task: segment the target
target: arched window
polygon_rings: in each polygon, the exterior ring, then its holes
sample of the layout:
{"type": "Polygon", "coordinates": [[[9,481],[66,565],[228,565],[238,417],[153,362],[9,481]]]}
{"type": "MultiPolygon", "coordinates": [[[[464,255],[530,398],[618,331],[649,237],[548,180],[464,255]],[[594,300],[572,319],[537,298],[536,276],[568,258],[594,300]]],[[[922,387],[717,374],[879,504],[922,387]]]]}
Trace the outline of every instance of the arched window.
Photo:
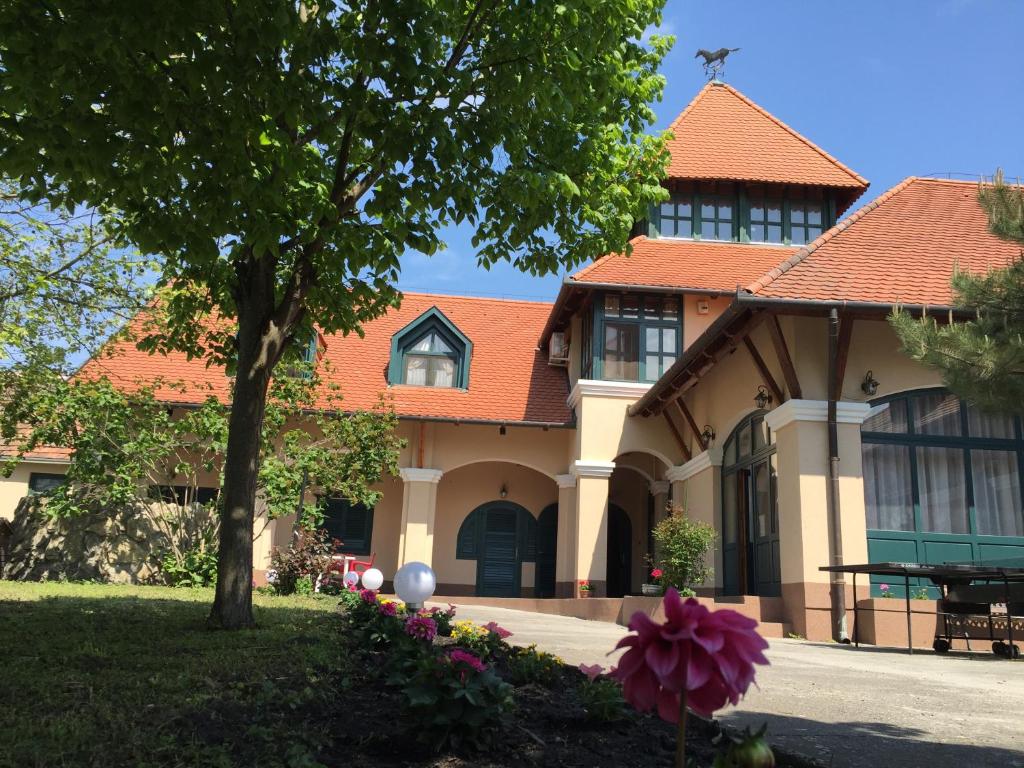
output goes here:
{"type": "Polygon", "coordinates": [[[724,444],[722,475],[722,508],[723,586],[726,594],[780,595],[779,526],[777,504],[777,481],[776,448],[770,430],[764,420],[765,412],[759,411],[749,416],[736,427],[724,444]]]}
{"type": "Polygon", "coordinates": [[[930,389],[892,396],[872,402],[872,410],[862,426],[862,456],[870,560],[879,561],[931,562],[988,562],[1024,555],[1024,515],[1021,490],[1024,467],[1024,438],[1019,417],[983,412],[942,389],[930,389]]]}
{"type": "Polygon", "coordinates": [[[395,335],[392,340],[392,349],[388,377],[390,384],[447,388],[468,388],[469,366],[472,344],[441,311],[433,307],[395,335]]]}
{"type": "Polygon", "coordinates": [[[480,596],[520,596],[522,563],[537,561],[537,521],[529,511],[517,504],[504,500],[496,500],[482,505],[471,512],[460,526],[456,543],[456,559],[477,560],[476,577],[476,594],[480,596]]]}

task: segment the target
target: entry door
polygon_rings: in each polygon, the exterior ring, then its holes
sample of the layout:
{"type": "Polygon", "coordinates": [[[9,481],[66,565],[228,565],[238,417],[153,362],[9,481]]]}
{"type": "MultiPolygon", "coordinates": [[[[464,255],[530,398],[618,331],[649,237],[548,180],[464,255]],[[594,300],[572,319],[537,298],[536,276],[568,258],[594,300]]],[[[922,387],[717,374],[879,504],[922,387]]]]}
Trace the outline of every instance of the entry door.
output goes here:
{"type": "Polygon", "coordinates": [[[747,584],[746,575],[747,550],[746,545],[747,509],[746,470],[740,470],[725,477],[723,483],[723,511],[722,534],[723,560],[723,587],[725,594],[734,595],[744,593],[747,584]]]}
{"type": "Polygon", "coordinates": [[[537,597],[553,597],[555,592],[557,545],[558,504],[552,504],[544,509],[539,516],[537,526],[536,564],[535,581],[535,593],[537,597]]]}
{"type": "Polygon", "coordinates": [[[750,514],[749,520],[751,561],[749,580],[752,595],[775,596],[780,594],[780,576],[777,495],[774,467],[775,456],[770,457],[752,466],[749,500],[750,514]]]}
{"type": "Polygon", "coordinates": [[[630,519],[624,510],[615,505],[609,504],[607,560],[607,597],[623,597],[631,591],[631,562],[632,536],[630,519]]]}
{"type": "Polygon", "coordinates": [[[510,597],[520,597],[520,573],[521,567],[518,549],[519,535],[517,527],[518,514],[515,508],[503,506],[494,506],[487,510],[485,514],[481,556],[478,561],[478,575],[477,594],[483,596],[510,597]]]}

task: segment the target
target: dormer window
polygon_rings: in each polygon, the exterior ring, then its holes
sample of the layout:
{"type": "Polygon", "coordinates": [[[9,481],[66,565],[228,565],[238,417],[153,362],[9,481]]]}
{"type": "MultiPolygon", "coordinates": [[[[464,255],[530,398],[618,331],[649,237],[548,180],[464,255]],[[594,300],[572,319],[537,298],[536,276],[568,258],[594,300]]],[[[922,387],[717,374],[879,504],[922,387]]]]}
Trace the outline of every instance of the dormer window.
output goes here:
{"type": "Polygon", "coordinates": [[[803,245],[811,242],[821,235],[824,230],[823,222],[824,218],[823,204],[820,200],[802,199],[790,200],[790,242],[794,245],[803,245]]]}
{"type": "Polygon", "coordinates": [[[781,199],[771,199],[760,198],[750,200],[750,241],[780,244],[784,242],[783,225],[783,203],[781,199]]]}
{"type": "Polygon", "coordinates": [[[429,310],[396,334],[392,340],[392,352],[388,376],[389,384],[446,388],[468,388],[469,361],[472,344],[444,314],[435,307],[429,310]]]}
{"type": "Polygon", "coordinates": [[[734,239],[736,206],[734,197],[721,195],[700,195],[701,226],[700,233],[701,240],[711,240],[730,241],[734,239]]]}

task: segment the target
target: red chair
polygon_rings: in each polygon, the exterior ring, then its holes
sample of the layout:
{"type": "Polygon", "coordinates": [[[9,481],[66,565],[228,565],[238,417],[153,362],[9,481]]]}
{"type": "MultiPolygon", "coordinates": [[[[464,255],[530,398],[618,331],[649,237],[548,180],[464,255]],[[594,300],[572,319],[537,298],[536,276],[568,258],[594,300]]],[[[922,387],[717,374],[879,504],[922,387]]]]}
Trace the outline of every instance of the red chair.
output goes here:
{"type": "Polygon", "coordinates": [[[373,567],[374,566],[376,554],[372,552],[369,561],[361,561],[353,560],[350,564],[350,570],[360,574],[373,567]]]}

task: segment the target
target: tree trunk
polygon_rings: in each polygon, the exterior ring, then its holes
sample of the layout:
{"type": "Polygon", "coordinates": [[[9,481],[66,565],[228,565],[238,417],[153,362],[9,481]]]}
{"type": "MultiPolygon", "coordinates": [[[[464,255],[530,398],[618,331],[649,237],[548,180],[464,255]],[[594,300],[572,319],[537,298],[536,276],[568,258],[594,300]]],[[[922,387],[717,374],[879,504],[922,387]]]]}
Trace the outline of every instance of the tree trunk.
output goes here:
{"type": "Polygon", "coordinates": [[[253,546],[254,514],[260,455],[260,446],[271,368],[263,352],[267,348],[259,320],[245,318],[239,312],[239,363],[230,415],[219,536],[218,571],[215,597],[208,623],[211,628],[238,629],[254,626],[252,606],[253,546]]]}

